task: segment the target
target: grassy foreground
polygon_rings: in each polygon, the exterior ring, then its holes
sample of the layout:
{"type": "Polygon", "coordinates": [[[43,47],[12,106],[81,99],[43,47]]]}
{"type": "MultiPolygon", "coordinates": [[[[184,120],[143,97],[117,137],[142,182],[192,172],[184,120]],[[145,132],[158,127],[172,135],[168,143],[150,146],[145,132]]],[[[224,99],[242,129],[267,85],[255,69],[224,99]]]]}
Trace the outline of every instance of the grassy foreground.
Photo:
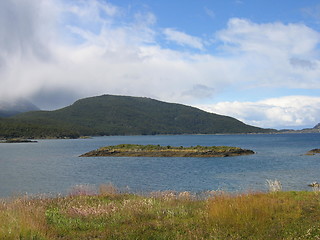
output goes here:
{"type": "Polygon", "coordinates": [[[232,195],[219,192],[206,192],[206,199],[200,199],[187,192],[159,192],[151,193],[147,196],[119,193],[111,185],[101,186],[99,194],[93,194],[83,190],[75,191],[68,196],[51,198],[43,197],[30,198],[24,197],[0,200],[0,239],[320,239],[320,195],[314,192],[293,192],[255,193],[232,195]]]}

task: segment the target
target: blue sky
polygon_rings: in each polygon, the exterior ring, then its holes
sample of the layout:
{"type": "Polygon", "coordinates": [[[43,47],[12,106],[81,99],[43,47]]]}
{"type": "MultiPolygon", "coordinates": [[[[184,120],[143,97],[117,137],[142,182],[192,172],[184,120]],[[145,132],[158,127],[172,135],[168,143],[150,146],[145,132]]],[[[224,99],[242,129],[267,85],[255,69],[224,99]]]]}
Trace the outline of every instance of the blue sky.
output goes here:
{"type": "Polygon", "coordinates": [[[149,97],[165,101],[186,104],[209,111],[238,118],[246,123],[262,127],[299,129],[316,125],[320,120],[320,2],[315,0],[290,0],[274,1],[232,0],[224,1],[202,0],[178,1],[128,0],[8,0],[0,3],[0,98],[4,99],[27,98],[43,109],[54,109],[67,105],[80,98],[103,94],[116,94],[149,97]]]}

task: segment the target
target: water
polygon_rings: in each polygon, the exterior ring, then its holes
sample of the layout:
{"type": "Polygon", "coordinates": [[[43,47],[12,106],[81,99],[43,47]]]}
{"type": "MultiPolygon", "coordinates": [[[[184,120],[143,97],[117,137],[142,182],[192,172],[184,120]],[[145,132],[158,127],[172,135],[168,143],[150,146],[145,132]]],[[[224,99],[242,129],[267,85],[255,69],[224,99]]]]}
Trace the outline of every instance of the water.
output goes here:
{"type": "Polygon", "coordinates": [[[140,192],[163,190],[189,191],[198,192],[208,190],[222,190],[234,192],[266,190],[266,179],[279,179],[283,185],[284,190],[308,190],[307,184],[314,181],[320,181],[320,155],[308,156],[303,154],[314,148],[320,148],[320,134],[280,134],[278,135],[199,135],[143,136],[126,136],[96,137],[92,139],[58,140],[41,140],[37,143],[0,144],[0,197],[3,197],[27,193],[33,194],[42,193],[67,193],[74,185],[87,184],[96,186],[111,182],[118,187],[140,192]],[[236,146],[256,151],[255,155],[231,157],[227,158],[149,158],[127,157],[118,158],[110,157],[82,158],[78,156],[88,151],[107,145],[113,145],[123,143],[171,145],[172,146],[218,145],[236,146]]]}

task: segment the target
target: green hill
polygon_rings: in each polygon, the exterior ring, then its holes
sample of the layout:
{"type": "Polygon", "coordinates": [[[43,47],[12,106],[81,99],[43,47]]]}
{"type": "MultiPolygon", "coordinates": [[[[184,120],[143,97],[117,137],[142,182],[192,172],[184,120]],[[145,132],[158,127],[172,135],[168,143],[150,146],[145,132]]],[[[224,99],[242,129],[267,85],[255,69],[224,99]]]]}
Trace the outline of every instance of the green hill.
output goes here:
{"type": "Polygon", "coordinates": [[[30,138],[53,137],[76,137],[84,135],[141,135],[164,134],[204,134],[227,133],[254,133],[269,132],[272,130],[254,127],[246,124],[233,118],[206,112],[196,108],[179,104],[167,103],[147,98],[123,96],[103,95],[104,96],[92,97],[79,100],[70,106],[54,111],[37,111],[20,114],[13,117],[0,120],[0,137],[26,137],[30,138]]]}

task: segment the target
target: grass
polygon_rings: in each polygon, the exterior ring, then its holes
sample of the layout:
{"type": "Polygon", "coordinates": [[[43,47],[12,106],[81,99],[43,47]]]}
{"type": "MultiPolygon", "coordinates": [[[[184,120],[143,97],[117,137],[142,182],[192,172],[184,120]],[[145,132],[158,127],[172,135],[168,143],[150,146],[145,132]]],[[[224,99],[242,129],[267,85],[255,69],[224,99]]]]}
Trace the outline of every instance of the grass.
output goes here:
{"type": "Polygon", "coordinates": [[[169,146],[171,145],[166,146],[154,145],[150,145],[126,144],[119,144],[119,145],[103,147],[99,149],[102,150],[107,150],[128,151],[186,151],[201,152],[212,151],[219,152],[223,152],[233,150],[238,150],[241,149],[237,147],[221,146],[202,146],[198,145],[198,146],[185,147],[181,146],[179,147],[169,146]]]}
{"type": "Polygon", "coordinates": [[[319,192],[282,192],[235,194],[236,195],[219,192],[208,192],[204,194],[206,198],[200,198],[188,192],[178,192],[168,191],[151,193],[147,195],[120,193],[111,185],[100,186],[100,193],[93,193],[90,189],[78,186],[68,196],[50,197],[22,197],[11,199],[4,199],[0,201],[0,239],[154,239],[320,239],[320,197],[319,192]]]}

